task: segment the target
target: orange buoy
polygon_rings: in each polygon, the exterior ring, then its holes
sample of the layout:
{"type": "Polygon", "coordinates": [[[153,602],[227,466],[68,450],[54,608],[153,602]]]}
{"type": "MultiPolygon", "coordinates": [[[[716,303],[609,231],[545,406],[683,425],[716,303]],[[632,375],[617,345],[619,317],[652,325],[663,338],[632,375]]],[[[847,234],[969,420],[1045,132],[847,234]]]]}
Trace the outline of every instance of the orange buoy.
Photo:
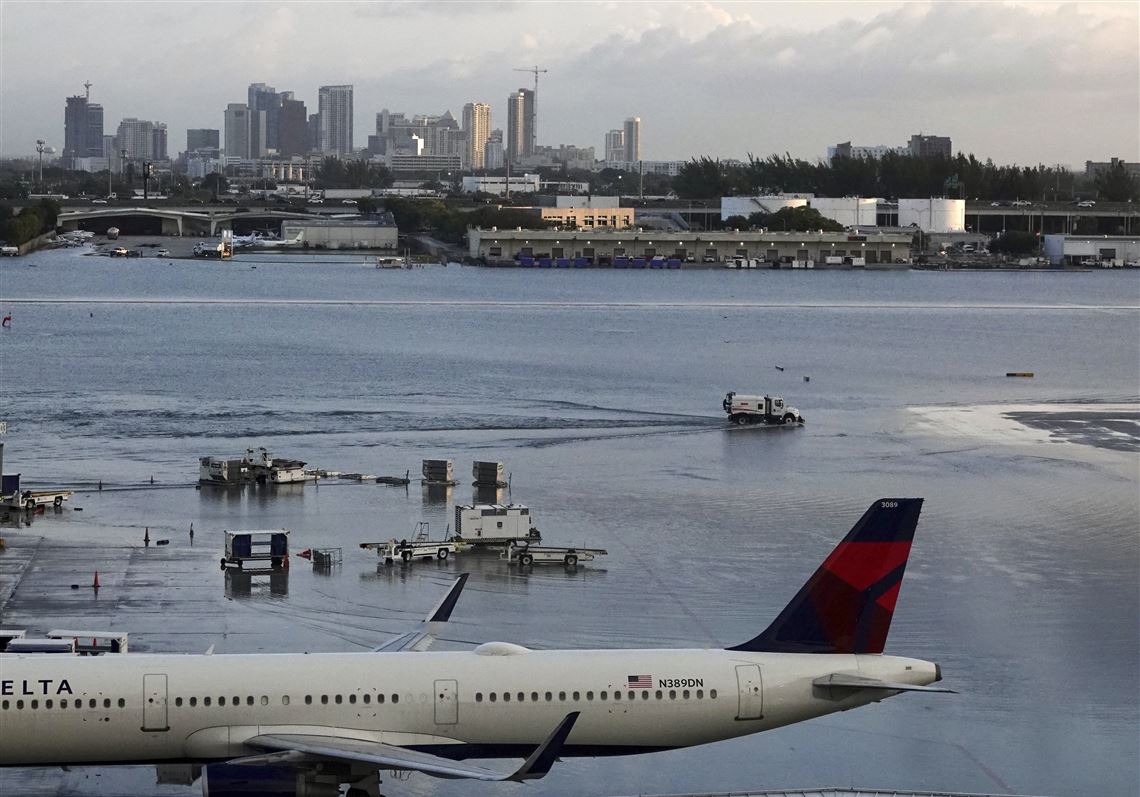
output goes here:
{"type": "Polygon", "coordinates": [[[100,583],[98,571],[95,571],[92,587],[93,589],[98,590],[100,587],[100,583]]]}

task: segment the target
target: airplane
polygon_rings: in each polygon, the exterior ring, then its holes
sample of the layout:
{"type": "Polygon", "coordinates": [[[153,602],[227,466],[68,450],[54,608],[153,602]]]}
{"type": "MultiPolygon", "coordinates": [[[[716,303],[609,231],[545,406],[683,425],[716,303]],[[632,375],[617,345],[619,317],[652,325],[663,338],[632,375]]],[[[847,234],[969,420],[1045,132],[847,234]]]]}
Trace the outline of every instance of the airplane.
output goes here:
{"type": "Polygon", "coordinates": [[[0,654],[0,767],[167,763],[200,766],[203,794],[221,797],[267,794],[331,797],[347,784],[349,797],[379,797],[380,769],[486,781],[524,781],[544,777],[558,757],[638,754],[687,747],[760,732],[878,701],[907,691],[953,692],[934,685],[943,675],[935,662],[882,655],[923,499],[876,500],[771,624],[751,640],[723,649],[534,650],[507,642],[487,642],[469,651],[429,651],[451,615],[468,576],[464,573],[418,627],[369,652],[297,654],[126,654],[96,657],[0,654]],[[512,773],[476,766],[465,759],[524,758],[512,773]]]}

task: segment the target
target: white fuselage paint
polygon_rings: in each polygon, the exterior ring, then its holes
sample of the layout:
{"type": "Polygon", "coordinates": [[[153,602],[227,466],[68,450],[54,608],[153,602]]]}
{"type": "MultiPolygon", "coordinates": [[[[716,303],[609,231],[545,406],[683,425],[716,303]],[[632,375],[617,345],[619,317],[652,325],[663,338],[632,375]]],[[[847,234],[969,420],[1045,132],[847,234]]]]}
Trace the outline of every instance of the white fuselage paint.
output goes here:
{"type": "Polygon", "coordinates": [[[935,664],[919,660],[876,655],[746,653],[722,650],[640,650],[534,651],[491,642],[480,652],[354,653],[222,655],[0,656],[0,766],[219,760],[258,752],[242,742],[263,733],[318,733],[410,746],[428,746],[446,756],[450,745],[538,745],[570,711],[582,712],[566,743],[569,748],[666,748],[690,746],[753,733],[865,704],[898,693],[879,690],[824,689],[811,685],[814,678],[839,671],[922,686],[937,680],[935,664]],[[649,689],[629,688],[629,676],[650,676],[649,689]]]}

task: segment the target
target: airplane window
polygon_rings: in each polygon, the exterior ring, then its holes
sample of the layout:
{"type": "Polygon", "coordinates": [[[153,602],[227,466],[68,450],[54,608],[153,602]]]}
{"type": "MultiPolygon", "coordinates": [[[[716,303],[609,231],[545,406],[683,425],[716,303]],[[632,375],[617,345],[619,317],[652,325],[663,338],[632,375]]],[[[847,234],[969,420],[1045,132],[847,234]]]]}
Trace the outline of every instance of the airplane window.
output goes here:
{"type": "Polygon", "coordinates": [[[204,706],[210,706],[211,704],[211,699],[209,696],[205,696],[202,701],[204,706]]]}
{"type": "Polygon", "coordinates": [[[30,702],[30,708],[33,709],[37,709],[38,707],[38,700],[34,699],[30,702]]]}
{"type": "Polygon", "coordinates": [[[566,699],[566,693],[564,692],[559,692],[559,700],[561,701],[565,701],[566,699]]]}
{"type": "Polygon", "coordinates": [[[621,694],[620,690],[615,690],[614,695],[614,699],[617,700],[621,700],[621,694]]]}
{"type": "Polygon", "coordinates": [[[239,696],[234,696],[231,705],[236,706],[240,706],[241,704],[241,700],[239,696]]]}
{"type": "Polygon", "coordinates": [[[197,703],[197,698],[195,697],[190,697],[189,700],[189,704],[191,707],[195,707],[197,703]]]}
{"type": "Polygon", "coordinates": [[[290,701],[290,697],[287,695],[283,695],[281,701],[282,699],[282,705],[289,705],[290,701]]]}
{"type": "Polygon", "coordinates": [[[599,694],[599,698],[603,701],[607,700],[607,692],[602,690],[599,694]]]}
{"type": "Polygon", "coordinates": [[[97,701],[94,699],[90,699],[89,704],[89,708],[93,709],[97,707],[97,701]]]}
{"type": "Polygon", "coordinates": [[[350,694],[349,697],[349,703],[352,704],[356,704],[357,700],[357,698],[356,694],[350,694]]]}
{"type": "Polygon", "coordinates": [[[518,701],[521,702],[525,701],[525,693],[523,692],[519,692],[517,696],[518,701]]]}
{"type": "Polygon", "coordinates": [[[591,691],[587,691],[586,696],[587,701],[592,701],[594,697],[594,693],[591,691]]]}
{"type": "Polygon", "coordinates": [[[252,696],[247,696],[246,700],[246,704],[250,706],[254,705],[254,697],[252,696]]]}
{"type": "Polygon", "coordinates": [[[497,698],[497,694],[493,692],[489,693],[489,698],[490,702],[496,702],[497,698]]]}
{"type": "Polygon", "coordinates": [[[398,694],[393,694],[391,698],[391,703],[395,704],[399,702],[399,698],[398,694]]]}
{"type": "Polygon", "coordinates": [[[656,699],[660,700],[663,698],[663,694],[661,690],[657,690],[655,694],[656,698],[656,699]]]}
{"type": "MultiPolygon", "coordinates": [[[[68,707],[68,703],[67,699],[60,699],[60,707],[65,709],[68,707]]],[[[4,708],[7,708],[7,701],[4,701],[4,708]]]]}
{"type": "Polygon", "coordinates": [[[111,706],[111,701],[109,698],[105,698],[104,701],[104,708],[110,708],[111,706]]]}
{"type": "Polygon", "coordinates": [[[703,697],[703,690],[698,689],[697,691],[696,689],[696,695],[697,699],[702,699],[703,697]]]}
{"type": "Polygon", "coordinates": [[[480,703],[483,701],[483,695],[480,691],[475,694],[475,702],[480,703]]]}
{"type": "Polygon", "coordinates": [[[532,692],[531,695],[531,700],[536,703],[539,699],[538,694],[537,692],[532,692]]]}
{"type": "Polygon", "coordinates": [[[328,703],[328,696],[326,695],[321,695],[320,701],[322,705],[327,705],[328,703]]]}
{"type": "Polygon", "coordinates": [[[670,699],[676,699],[676,694],[677,694],[675,690],[670,690],[669,695],[670,699]]]}
{"type": "Polygon", "coordinates": [[[717,696],[717,690],[715,689],[710,689],[709,694],[710,699],[715,699],[717,696]]]}
{"type": "Polygon", "coordinates": [[[342,695],[338,694],[334,697],[334,702],[338,705],[342,704],[342,695]]]}
{"type": "Polygon", "coordinates": [[[260,702],[263,707],[264,706],[268,705],[269,701],[268,697],[263,695],[262,697],[261,695],[260,702]]]}
{"type": "Polygon", "coordinates": [[[503,695],[503,701],[505,702],[509,702],[511,698],[510,693],[508,692],[504,692],[503,695]]]}
{"type": "Polygon", "coordinates": [[[553,697],[551,692],[546,692],[545,695],[545,700],[548,702],[552,701],[552,697],[553,697]]]}
{"type": "Polygon", "coordinates": [[[183,698],[181,697],[176,697],[175,700],[175,706],[180,708],[183,704],[183,698]]]}
{"type": "Polygon", "coordinates": [[[576,691],[574,692],[573,693],[573,700],[576,701],[580,701],[580,693],[576,691]]]}
{"type": "Polygon", "coordinates": [[[222,706],[226,705],[226,700],[225,696],[220,696],[218,699],[218,706],[222,706]]]}
{"type": "Polygon", "coordinates": [[[371,700],[371,696],[369,693],[365,693],[362,698],[365,705],[366,704],[370,704],[371,700]]]}
{"type": "Polygon", "coordinates": [[[1,707],[2,705],[2,710],[8,710],[10,705],[10,701],[6,700],[4,700],[0,705],[1,707]]]}
{"type": "Polygon", "coordinates": [[[24,706],[24,702],[21,700],[17,700],[16,703],[16,707],[18,710],[22,710],[24,706]]]}
{"type": "MultiPolygon", "coordinates": [[[[641,694],[643,700],[648,700],[649,698],[649,692],[644,690],[641,694]]],[[[631,693],[631,699],[632,697],[632,691],[631,693]]]]}
{"type": "Polygon", "coordinates": [[[685,689],[687,690],[683,690],[682,695],[683,699],[689,699],[690,695],[690,694],[689,690],[685,689]]]}
{"type": "Polygon", "coordinates": [[[383,694],[378,694],[377,697],[377,702],[382,705],[385,701],[385,695],[383,694]]]}
{"type": "Polygon", "coordinates": [[[310,695],[306,695],[305,697],[305,701],[304,701],[306,705],[311,705],[312,703],[312,696],[310,695]]]}
{"type": "Polygon", "coordinates": [[[53,706],[53,700],[49,699],[45,701],[45,708],[50,710],[53,706]]]}

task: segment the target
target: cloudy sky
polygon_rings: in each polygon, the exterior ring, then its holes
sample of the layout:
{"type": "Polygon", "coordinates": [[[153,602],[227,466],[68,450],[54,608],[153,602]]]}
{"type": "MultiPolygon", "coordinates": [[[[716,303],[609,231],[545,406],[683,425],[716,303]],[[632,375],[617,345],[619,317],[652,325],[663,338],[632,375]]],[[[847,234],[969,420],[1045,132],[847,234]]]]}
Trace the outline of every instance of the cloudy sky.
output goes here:
{"type": "Polygon", "coordinates": [[[641,116],[643,158],[738,157],[784,152],[814,160],[836,142],[900,145],[916,132],[952,136],[955,149],[1004,163],[1077,165],[1114,156],[1140,161],[1140,3],[778,2],[370,2],[64,2],[0,0],[0,157],[33,153],[37,137],[62,149],[64,99],[92,82],[91,99],[104,105],[107,133],[125,116],[167,122],[172,152],[184,148],[186,127],[221,127],[225,104],[245,101],[247,84],[260,81],[295,93],[315,112],[319,85],[346,83],[355,85],[355,144],[363,147],[378,110],[456,114],[468,100],[491,103],[494,127],[505,127],[505,96],[534,77],[513,69],[536,65],[550,70],[540,78],[539,143],[593,145],[601,155],[605,132],[629,116],[641,116]]]}

